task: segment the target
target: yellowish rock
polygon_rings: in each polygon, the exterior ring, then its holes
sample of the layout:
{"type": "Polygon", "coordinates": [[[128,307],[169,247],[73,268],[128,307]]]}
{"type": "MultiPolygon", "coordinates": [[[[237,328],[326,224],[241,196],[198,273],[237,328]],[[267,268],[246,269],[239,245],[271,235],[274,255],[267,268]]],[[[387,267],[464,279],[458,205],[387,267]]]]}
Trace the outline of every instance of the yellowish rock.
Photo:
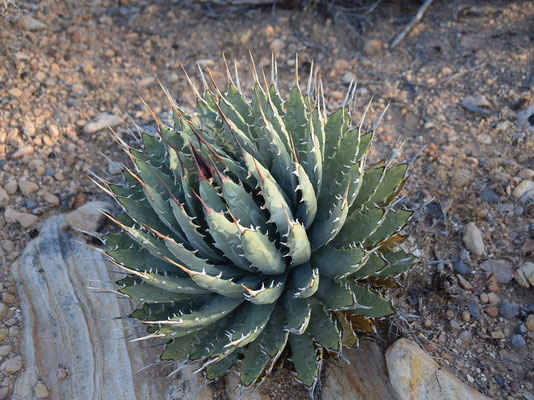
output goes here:
{"type": "Polygon", "coordinates": [[[402,338],[393,344],[386,352],[386,360],[391,383],[397,394],[399,400],[452,400],[490,400],[489,398],[470,387],[442,368],[416,344],[408,339],[402,338]]]}

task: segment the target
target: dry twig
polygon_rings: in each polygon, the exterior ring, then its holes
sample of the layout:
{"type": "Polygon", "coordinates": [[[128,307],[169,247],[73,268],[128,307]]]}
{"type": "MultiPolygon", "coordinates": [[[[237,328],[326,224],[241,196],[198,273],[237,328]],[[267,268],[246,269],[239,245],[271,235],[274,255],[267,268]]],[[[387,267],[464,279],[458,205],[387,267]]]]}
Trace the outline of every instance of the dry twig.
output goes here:
{"type": "Polygon", "coordinates": [[[406,26],[404,30],[395,38],[391,44],[391,49],[398,45],[415,25],[422,19],[425,12],[428,7],[432,4],[433,0],[426,0],[419,9],[417,13],[410,23],[406,26]]]}

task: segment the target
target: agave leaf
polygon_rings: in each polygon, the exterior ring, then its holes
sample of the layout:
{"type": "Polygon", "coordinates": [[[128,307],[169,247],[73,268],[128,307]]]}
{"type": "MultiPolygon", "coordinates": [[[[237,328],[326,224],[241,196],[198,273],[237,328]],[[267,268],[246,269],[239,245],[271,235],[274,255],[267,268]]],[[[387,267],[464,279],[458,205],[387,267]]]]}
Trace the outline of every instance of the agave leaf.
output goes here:
{"type": "Polygon", "coordinates": [[[216,262],[224,262],[224,258],[218,254],[216,249],[210,244],[207,237],[197,230],[201,227],[193,223],[193,218],[188,215],[183,204],[176,199],[171,199],[171,206],[174,215],[192,248],[198,249],[198,254],[201,258],[210,259],[216,262]]]}
{"type": "Polygon", "coordinates": [[[298,335],[304,333],[309,323],[311,315],[311,306],[309,300],[306,298],[297,298],[289,291],[282,297],[285,308],[286,320],[286,328],[288,332],[298,335]]]}
{"type": "Polygon", "coordinates": [[[318,268],[321,274],[334,278],[338,278],[345,277],[358,271],[364,264],[366,260],[364,251],[359,248],[351,248],[341,249],[332,247],[327,245],[314,252],[311,260],[312,264],[318,268]]]}
{"type": "Polygon", "coordinates": [[[140,280],[136,280],[132,277],[119,281],[119,284],[124,284],[125,286],[119,289],[119,292],[127,295],[134,300],[146,303],[161,303],[177,301],[189,298],[191,297],[191,295],[182,293],[167,291],[150,284],[144,283],[140,280]]]}
{"type": "Polygon", "coordinates": [[[319,378],[319,375],[322,363],[322,348],[314,346],[312,338],[310,334],[307,332],[301,335],[289,335],[289,343],[291,347],[291,360],[294,364],[298,379],[306,386],[312,390],[315,386],[319,378]]]}
{"type": "Polygon", "coordinates": [[[394,313],[388,300],[376,293],[356,283],[351,283],[350,286],[356,297],[358,305],[353,311],[352,313],[356,315],[362,315],[379,318],[394,313]]]}
{"type": "Polygon", "coordinates": [[[361,213],[357,210],[352,213],[346,220],[344,225],[337,236],[332,240],[331,245],[337,247],[342,247],[363,242],[378,228],[383,221],[385,214],[385,210],[377,208],[372,209],[361,213]]]}
{"type": "Polygon", "coordinates": [[[121,266],[122,269],[131,274],[138,276],[145,282],[157,288],[176,293],[187,294],[206,294],[210,292],[202,288],[196,284],[188,277],[183,277],[168,275],[169,274],[162,275],[156,272],[150,272],[146,271],[142,272],[133,270],[126,267],[121,266]]]}
{"type": "Polygon", "coordinates": [[[391,276],[399,274],[408,270],[413,266],[414,258],[412,255],[403,251],[388,251],[383,254],[384,259],[387,260],[387,265],[382,269],[378,273],[379,276],[391,276]]]}
{"type": "Polygon", "coordinates": [[[372,204],[387,204],[398,192],[403,185],[409,164],[403,163],[390,168],[388,168],[375,191],[368,201],[372,204]]]}
{"type": "Polygon", "coordinates": [[[126,266],[135,270],[141,271],[147,268],[159,271],[160,272],[165,272],[178,273],[176,267],[169,263],[155,257],[142,247],[134,248],[133,247],[128,249],[124,248],[118,248],[114,250],[110,250],[106,251],[106,254],[119,264],[126,266]]]}
{"type": "Polygon", "coordinates": [[[344,123],[343,114],[343,110],[340,108],[330,115],[328,117],[326,123],[324,127],[325,137],[324,158],[326,162],[332,158],[337,150],[340,142],[343,136],[343,129],[344,123]]]}
{"type": "Polygon", "coordinates": [[[284,103],[279,93],[274,85],[271,85],[269,89],[269,97],[277,112],[280,116],[285,116],[285,110],[284,103]]]}
{"type": "Polygon", "coordinates": [[[309,137],[307,136],[306,127],[308,123],[308,114],[304,100],[299,88],[295,87],[290,92],[288,101],[285,104],[285,112],[284,121],[287,131],[291,133],[295,142],[295,147],[299,161],[303,164],[305,164],[308,150],[312,147],[309,143],[309,137]]]}
{"type": "Polygon", "coordinates": [[[316,250],[325,245],[335,238],[343,226],[347,217],[349,209],[347,201],[349,187],[350,181],[347,181],[347,189],[342,197],[341,197],[333,204],[333,208],[330,208],[328,216],[326,220],[316,220],[312,226],[311,226],[309,234],[312,251],[316,250]]]}
{"type": "Polygon", "coordinates": [[[166,345],[165,349],[161,356],[161,360],[178,360],[183,359],[193,352],[197,347],[201,340],[210,335],[216,328],[216,327],[211,326],[206,329],[201,330],[196,332],[189,335],[183,336],[173,339],[170,343],[166,345]]]}
{"type": "Polygon", "coordinates": [[[283,351],[288,340],[289,332],[285,326],[285,313],[284,308],[277,302],[268,323],[261,335],[261,343],[264,350],[271,359],[271,368],[283,351]]]}
{"type": "Polygon", "coordinates": [[[222,378],[232,367],[237,361],[240,354],[240,351],[233,351],[227,356],[218,361],[207,366],[206,371],[206,377],[211,380],[216,379],[222,378]]]}
{"type": "Polygon", "coordinates": [[[245,190],[242,184],[237,184],[227,177],[221,175],[220,178],[221,182],[221,186],[225,201],[233,216],[245,227],[260,227],[260,229],[263,233],[267,233],[267,219],[254,200],[253,195],[245,190]]]}
{"type": "Polygon", "coordinates": [[[380,253],[370,255],[367,261],[361,268],[357,270],[352,274],[350,275],[354,280],[358,280],[366,278],[375,275],[380,271],[386,266],[387,262],[380,253]]]}
{"type": "Polygon", "coordinates": [[[312,269],[310,263],[308,262],[304,264],[299,266],[292,270],[288,284],[288,288],[294,288],[293,296],[299,298],[306,298],[311,296],[317,291],[319,284],[319,272],[317,268],[312,269]]]}
{"type": "Polygon", "coordinates": [[[354,293],[353,293],[349,284],[345,279],[338,281],[332,279],[325,276],[322,276],[319,283],[319,287],[316,293],[316,297],[326,306],[327,310],[331,310],[336,311],[352,309],[358,304],[354,293]]]}
{"type": "Polygon", "coordinates": [[[257,290],[253,290],[244,283],[240,283],[246,291],[246,296],[247,300],[254,304],[271,304],[276,302],[283,292],[285,287],[286,275],[283,275],[278,277],[269,279],[265,282],[263,282],[261,287],[257,290]]]}
{"type": "Polygon", "coordinates": [[[286,237],[286,241],[282,243],[289,249],[289,256],[291,259],[291,265],[294,266],[303,264],[310,260],[311,252],[311,246],[304,227],[300,223],[291,221],[288,214],[287,219],[289,227],[289,231],[286,237]]]}
{"type": "Polygon", "coordinates": [[[229,221],[223,213],[216,212],[212,209],[206,208],[206,217],[210,231],[209,232],[215,241],[214,245],[228,258],[237,266],[247,271],[251,271],[250,266],[252,265],[244,256],[242,249],[240,249],[241,245],[240,232],[238,226],[232,222],[229,221]]]}
{"type": "Polygon", "coordinates": [[[162,124],[159,124],[159,131],[161,135],[165,140],[164,141],[172,147],[166,147],[167,153],[169,153],[169,150],[175,150],[173,148],[180,150],[184,148],[185,142],[183,136],[177,131],[162,124]]]}
{"type": "Polygon", "coordinates": [[[245,299],[241,298],[233,298],[225,297],[213,294],[202,307],[195,311],[165,320],[157,321],[151,321],[150,324],[173,325],[183,328],[188,328],[199,327],[211,324],[227,315],[242,303],[245,299]]]}
{"type": "Polygon", "coordinates": [[[270,359],[262,348],[259,341],[254,341],[245,348],[243,352],[243,358],[241,367],[240,378],[241,384],[245,386],[249,386],[257,381],[266,367],[270,359]]]}
{"type": "Polygon", "coordinates": [[[242,347],[256,340],[261,334],[265,328],[269,320],[271,314],[274,308],[274,303],[272,304],[257,305],[250,303],[245,303],[244,306],[243,313],[246,317],[241,326],[234,328],[230,337],[231,342],[224,346],[228,348],[235,346],[242,347]]]}
{"type": "Polygon", "coordinates": [[[298,205],[296,216],[298,220],[302,221],[305,228],[308,229],[313,222],[317,213],[317,198],[315,190],[306,172],[302,166],[298,163],[296,170],[298,180],[298,184],[301,194],[301,201],[298,205]]]}
{"type": "Polygon", "coordinates": [[[243,120],[251,127],[254,123],[254,118],[251,110],[249,105],[247,101],[243,96],[237,89],[234,84],[229,84],[228,92],[226,96],[230,104],[232,104],[243,120]]]}
{"type": "Polygon", "coordinates": [[[259,269],[257,270],[266,275],[277,275],[283,273],[286,267],[286,263],[281,252],[277,249],[275,244],[269,240],[268,236],[258,231],[250,229],[243,229],[241,232],[241,246],[244,252],[245,258],[252,263],[253,267],[259,269]]]}
{"type": "Polygon", "coordinates": [[[332,351],[337,351],[341,350],[340,341],[341,337],[341,333],[338,328],[336,322],[331,313],[327,311],[325,307],[319,300],[313,298],[311,299],[312,311],[309,327],[309,331],[318,343],[325,348],[332,351]]]}
{"type": "Polygon", "coordinates": [[[274,222],[280,235],[286,235],[290,228],[288,219],[292,221],[294,220],[288,203],[282,190],[273,178],[267,169],[263,167],[258,163],[247,153],[245,156],[245,162],[250,172],[256,179],[260,186],[261,190],[260,194],[262,195],[265,201],[265,207],[269,212],[271,217],[269,222],[274,222]]]}
{"type": "Polygon", "coordinates": [[[372,245],[376,244],[385,240],[393,234],[402,230],[414,213],[414,211],[408,210],[401,210],[395,211],[391,210],[386,213],[385,217],[382,221],[378,227],[369,237],[365,239],[365,243],[372,245]]]}

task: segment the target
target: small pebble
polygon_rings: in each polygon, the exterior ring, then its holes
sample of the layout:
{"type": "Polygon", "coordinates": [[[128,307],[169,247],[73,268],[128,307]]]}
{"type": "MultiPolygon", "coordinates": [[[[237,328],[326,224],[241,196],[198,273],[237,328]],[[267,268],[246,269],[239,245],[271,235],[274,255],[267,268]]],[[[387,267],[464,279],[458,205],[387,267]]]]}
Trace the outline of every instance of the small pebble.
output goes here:
{"type": "Polygon", "coordinates": [[[463,321],[465,322],[469,322],[471,318],[471,315],[469,311],[463,311],[461,315],[463,321]]]}
{"type": "Polygon", "coordinates": [[[495,192],[495,191],[489,188],[485,188],[480,194],[481,199],[490,203],[498,203],[499,201],[499,197],[495,192]]]}
{"type": "Polygon", "coordinates": [[[490,304],[495,305],[499,304],[501,302],[501,298],[496,294],[492,292],[491,292],[487,294],[488,300],[490,304]]]}
{"type": "Polygon", "coordinates": [[[494,339],[504,339],[504,334],[501,330],[491,331],[491,338],[494,339]]]}
{"type": "Polygon", "coordinates": [[[468,308],[470,313],[472,317],[476,319],[480,317],[480,313],[478,307],[474,301],[469,301],[468,304],[468,308]]]}
{"type": "Polygon", "coordinates": [[[470,272],[470,269],[468,265],[461,261],[458,262],[453,265],[453,270],[457,273],[464,275],[470,272]]]}
{"type": "Polygon", "coordinates": [[[21,356],[17,356],[13,358],[5,361],[4,361],[0,367],[0,369],[4,374],[9,375],[14,374],[21,370],[22,368],[22,360],[21,356]]]}
{"type": "Polygon", "coordinates": [[[524,336],[525,335],[528,333],[528,330],[525,324],[521,323],[519,323],[514,329],[514,331],[516,334],[524,336]]]}
{"type": "Polygon", "coordinates": [[[432,321],[429,319],[424,319],[423,322],[423,326],[426,328],[430,328],[432,325],[432,321]]]}
{"type": "Polygon", "coordinates": [[[461,329],[461,325],[455,320],[454,319],[450,321],[450,324],[453,329],[461,329]]]}
{"type": "Polygon", "coordinates": [[[521,348],[526,346],[526,344],[525,340],[522,335],[516,334],[512,336],[511,341],[512,345],[516,348],[521,348]]]}
{"type": "Polygon", "coordinates": [[[454,316],[454,311],[452,310],[447,310],[446,313],[447,318],[452,319],[454,316]]]}
{"type": "Polygon", "coordinates": [[[484,303],[488,303],[489,299],[489,298],[488,294],[484,293],[483,292],[480,296],[480,300],[484,303]]]}
{"type": "Polygon", "coordinates": [[[534,332],[534,314],[532,314],[528,316],[526,322],[526,326],[529,332],[534,332]]]}
{"type": "Polygon", "coordinates": [[[489,306],[485,308],[484,312],[489,316],[493,318],[497,317],[499,313],[499,310],[494,306],[489,306]]]}
{"type": "Polygon", "coordinates": [[[511,319],[515,317],[519,312],[519,307],[517,304],[513,303],[501,303],[499,307],[499,314],[503,316],[504,318],[511,319]]]}

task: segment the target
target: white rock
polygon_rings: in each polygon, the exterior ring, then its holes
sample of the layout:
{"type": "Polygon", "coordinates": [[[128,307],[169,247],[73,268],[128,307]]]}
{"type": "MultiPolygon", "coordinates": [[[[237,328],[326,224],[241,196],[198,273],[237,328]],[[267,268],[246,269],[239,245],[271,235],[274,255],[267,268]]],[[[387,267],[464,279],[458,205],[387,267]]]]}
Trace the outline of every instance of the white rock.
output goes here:
{"type": "Polygon", "coordinates": [[[40,21],[28,15],[22,15],[17,22],[17,25],[21,28],[28,31],[34,31],[39,30],[46,29],[47,25],[40,21]]]}
{"type": "Polygon", "coordinates": [[[5,207],[9,202],[9,196],[7,192],[4,188],[0,188],[0,207],[5,207]]]}
{"type": "Polygon", "coordinates": [[[83,128],[84,133],[91,134],[103,129],[110,127],[112,128],[121,124],[123,121],[121,117],[114,114],[108,113],[104,113],[99,115],[93,120],[86,124],[83,128]]]}
{"type": "Polygon", "coordinates": [[[534,198],[534,182],[530,180],[525,179],[516,187],[512,193],[513,197],[518,200],[523,204],[534,198]]]}
{"type": "Polygon", "coordinates": [[[108,203],[101,201],[93,201],[83,205],[70,213],[66,214],[65,219],[68,224],[69,225],[74,228],[89,232],[96,232],[100,228],[106,217],[100,210],[109,212],[110,207],[108,203]]]}
{"type": "Polygon", "coordinates": [[[463,241],[465,246],[469,252],[477,256],[483,256],[487,253],[485,251],[485,246],[483,241],[482,234],[476,225],[472,221],[464,227],[463,232],[463,241]]]}
{"type": "Polygon", "coordinates": [[[514,272],[514,277],[520,286],[527,288],[531,285],[534,286],[534,263],[530,262],[525,262],[521,267],[514,272]]]}
{"type": "Polygon", "coordinates": [[[24,180],[20,180],[18,185],[21,192],[24,196],[27,196],[39,190],[39,186],[37,183],[29,181],[24,180]]]}
{"type": "Polygon", "coordinates": [[[501,283],[506,283],[510,282],[513,278],[513,267],[512,263],[506,260],[486,260],[481,264],[481,268],[485,271],[494,273],[498,282],[501,283]]]}
{"type": "Polygon", "coordinates": [[[1,365],[0,369],[3,373],[7,375],[14,374],[22,369],[22,360],[21,356],[17,356],[13,358],[5,361],[1,365]]]}
{"type": "Polygon", "coordinates": [[[43,199],[44,199],[46,203],[52,206],[57,206],[61,203],[60,202],[59,198],[55,195],[47,192],[43,195],[43,199]]]}
{"type": "Polygon", "coordinates": [[[19,223],[22,227],[27,228],[34,226],[38,221],[38,216],[28,213],[18,211],[12,208],[6,208],[4,215],[7,223],[19,223]]]}
{"type": "Polygon", "coordinates": [[[113,161],[108,163],[108,172],[112,175],[117,175],[121,174],[122,170],[123,169],[121,164],[119,162],[115,162],[113,161]]]}
{"type": "Polygon", "coordinates": [[[416,344],[408,339],[403,338],[396,341],[386,352],[386,360],[391,383],[398,396],[399,400],[448,400],[452,399],[459,400],[491,400],[462,382],[440,366],[416,344]]]}

